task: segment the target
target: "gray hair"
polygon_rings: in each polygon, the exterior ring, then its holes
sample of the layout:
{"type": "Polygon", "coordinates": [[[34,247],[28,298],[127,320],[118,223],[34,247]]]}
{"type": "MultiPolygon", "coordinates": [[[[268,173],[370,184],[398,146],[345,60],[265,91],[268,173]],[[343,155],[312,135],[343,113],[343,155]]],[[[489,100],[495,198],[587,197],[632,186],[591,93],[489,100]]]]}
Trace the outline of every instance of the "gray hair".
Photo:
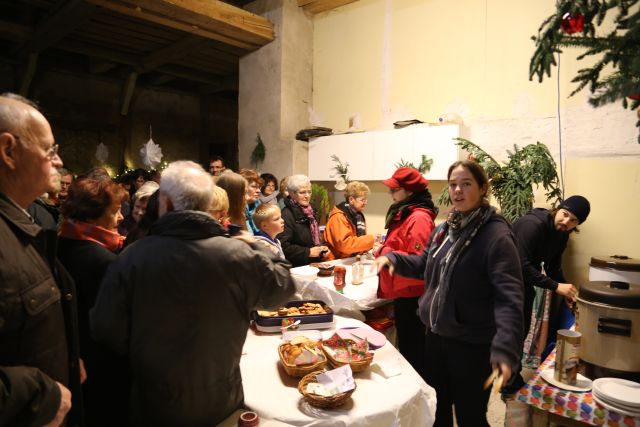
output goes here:
{"type": "Polygon", "coordinates": [[[211,204],[213,188],[213,184],[210,174],[203,169],[199,164],[191,161],[182,160],[170,163],[167,168],[163,171],[161,176],[160,193],[168,197],[176,211],[189,210],[194,210],[207,212],[211,204]]]}
{"type": "Polygon", "coordinates": [[[303,187],[310,187],[311,185],[310,179],[305,175],[300,174],[296,175],[293,175],[289,177],[287,184],[287,191],[290,193],[296,193],[303,187]]]}
{"type": "Polygon", "coordinates": [[[136,192],[134,196],[137,201],[146,197],[150,197],[159,188],[159,184],[154,181],[146,181],[136,192]]]}

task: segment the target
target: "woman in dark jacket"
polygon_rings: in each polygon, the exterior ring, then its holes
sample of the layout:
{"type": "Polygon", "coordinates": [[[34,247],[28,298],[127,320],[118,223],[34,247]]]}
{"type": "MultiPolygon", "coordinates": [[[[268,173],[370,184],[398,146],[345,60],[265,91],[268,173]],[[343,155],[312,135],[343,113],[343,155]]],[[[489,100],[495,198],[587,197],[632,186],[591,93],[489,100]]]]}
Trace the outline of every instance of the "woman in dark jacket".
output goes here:
{"type": "Polygon", "coordinates": [[[110,180],[96,180],[85,178],[73,183],[69,191],[69,195],[62,207],[62,212],[65,218],[61,225],[58,252],[58,257],[75,281],[78,297],[78,314],[80,350],[87,372],[87,380],[83,385],[86,423],[90,426],[126,425],[128,418],[127,412],[128,398],[127,366],[125,362],[93,341],[90,335],[88,313],[94,304],[102,278],[108,267],[116,259],[116,253],[121,247],[124,238],[117,233],[117,225],[122,220],[121,205],[128,197],[126,190],[118,184],[110,180]]]}
{"type": "Polygon", "coordinates": [[[285,207],[282,211],[282,217],[285,222],[285,231],[277,236],[281,243],[286,258],[295,266],[307,265],[311,262],[318,262],[330,255],[328,247],[321,244],[321,237],[317,221],[314,216],[314,211],[310,204],[311,196],[311,184],[309,178],[304,175],[294,175],[289,178],[287,186],[289,196],[285,201],[285,207]]]}
{"type": "Polygon", "coordinates": [[[419,315],[427,329],[425,344],[425,380],[437,390],[436,426],[453,426],[452,404],[455,408],[457,421],[460,426],[487,426],[486,413],[490,390],[483,390],[483,384],[493,369],[498,369],[505,384],[519,365],[523,335],[523,284],[520,262],[514,237],[509,225],[486,200],[489,184],[485,173],[480,165],[473,161],[466,160],[453,163],[448,172],[449,195],[454,207],[447,220],[435,229],[422,255],[403,255],[391,253],[376,260],[380,268],[387,266],[390,271],[406,276],[419,277],[424,274],[426,291],[419,301],[419,315]]]}

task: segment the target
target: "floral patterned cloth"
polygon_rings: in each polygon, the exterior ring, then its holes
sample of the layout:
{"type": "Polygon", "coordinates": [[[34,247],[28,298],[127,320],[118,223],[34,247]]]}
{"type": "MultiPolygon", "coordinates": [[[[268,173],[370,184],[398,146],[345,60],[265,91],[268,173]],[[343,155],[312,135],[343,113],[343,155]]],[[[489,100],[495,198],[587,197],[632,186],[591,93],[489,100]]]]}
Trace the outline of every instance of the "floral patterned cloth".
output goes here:
{"type": "Polygon", "coordinates": [[[540,374],[545,370],[554,366],[555,358],[555,351],[553,351],[540,366],[536,372],[527,383],[519,390],[514,399],[528,404],[548,412],[585,423],[589,425],[620,427],[640,427],[640,418],[622,415],[604,408],[597,404],[594,400],[591,392],[573,392],[560,389],[546,382],[540,374]]]}

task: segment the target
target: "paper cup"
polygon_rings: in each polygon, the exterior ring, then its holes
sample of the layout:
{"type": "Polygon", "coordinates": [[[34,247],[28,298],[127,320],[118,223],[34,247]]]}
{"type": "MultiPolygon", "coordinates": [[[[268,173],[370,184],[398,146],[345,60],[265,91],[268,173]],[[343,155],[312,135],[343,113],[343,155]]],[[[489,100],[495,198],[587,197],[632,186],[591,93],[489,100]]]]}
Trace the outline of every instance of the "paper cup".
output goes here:
{"type": "Polygon", "coordinates": [[[554,375],[554,379],[565,384],[572,385],[576,385],[579,362],[578,352],[580,347],[581,333],[566,329],[557,330],[556,353],[554,375]]]}

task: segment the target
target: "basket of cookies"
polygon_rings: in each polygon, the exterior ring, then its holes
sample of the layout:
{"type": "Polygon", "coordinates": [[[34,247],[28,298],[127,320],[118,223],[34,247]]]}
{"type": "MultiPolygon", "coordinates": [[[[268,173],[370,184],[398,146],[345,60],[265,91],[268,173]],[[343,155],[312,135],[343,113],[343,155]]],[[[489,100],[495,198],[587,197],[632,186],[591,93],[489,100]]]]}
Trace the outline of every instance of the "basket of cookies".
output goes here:
{"type": "Polygon", "coordinates": [[[370,350],[367,339],[361,340],[344,339],[339,334],[335,334],[328,339],[322,342],[322,349],[331,365],[336,368],[346,364],[350,364],[352,372],[361,372],[365,370],[371,365],[374,355],[370,350]]]}
{"type": "Polygon", "coordinates": [[[323,373],[323,371],[314,371],[304,376],[300,381],[298,385],[298,390],[309,404],[315,407],[326,409],[336,408],[344,404],[353,393],[356,387],[355,382],[353,389],[333,395],[327,396],[319,394],[314,386],[318,384],[317,376],[323,373]]]}
{"type": "Polygon", "coordinates": [[[278,348],[280,360],[287,374],[296,377],[302,377],[314,371],[322,369],[326,366],[327,362],[326,357],[320,347],[320,342],[311,340],[304,336],[297,336],[287,343],[281,344],[278,348]]]}

